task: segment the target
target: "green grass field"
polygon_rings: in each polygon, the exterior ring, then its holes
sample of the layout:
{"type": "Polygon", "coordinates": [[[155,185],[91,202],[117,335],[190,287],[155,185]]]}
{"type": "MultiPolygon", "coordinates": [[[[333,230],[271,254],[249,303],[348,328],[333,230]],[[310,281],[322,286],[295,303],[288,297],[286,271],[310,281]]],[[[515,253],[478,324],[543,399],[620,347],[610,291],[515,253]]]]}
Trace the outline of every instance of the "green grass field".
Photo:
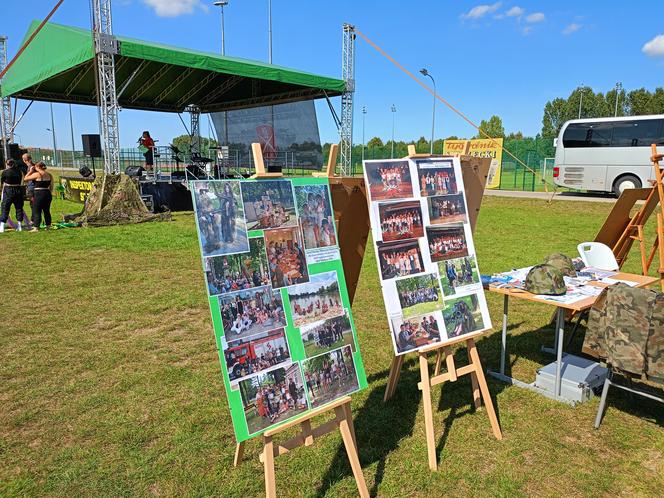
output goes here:
{"type": "MultiPolygon", "coordinates": [[[[0,496],[263,496],[264,490],[259,438],[248,442],[242,467],[232,468],[234,437],[216,352],[192,214],[175,214],[173,222],[92,229],[66,229],[49,232],[0,234],[0,244],[5,262],[0,289],[3,305],[0,309],[0,496]]],[[[492,496],[661,496],[664,485],[664,407],[639,397],[632,401],[616,389],[611,394],[607,413],[600,431],[592,428],[598,399],[573,408],[494,380],[489,380],[505,439],[494,440],[486,414],[473,408],[470,380],[466,377],[433,390],[439,472],[429,472],[416,356],[409,355],[395,396],[387,405],[382,402],[392,351],[375,259],[368,246],[353,311],[370,387],[353,395],[353,410],[361,463],[370,493],[380,497],[492,496]]],[[[540,262],[548,253],[560,251],[573,255],[578,242],[592,239],[612,206],[607,204],[485,197],[475,237],[480,269],[484,274],[540,262]]],[[[355,496],[356,489],[339,434],[333,434],[276,459],[278,496],[355,496]]],[[[520,379],[533,380],[537,368],[554,360],[539,348],[552,343],[551,308],[531,303],[512,302],[507,371],[520,379]]],[[[502,297],[488,295],[494,331],[477,341],[484,367],[497,367],[499,359],[502,297]]],[[[57,203],[53,211],[71,211],[81,205],[57,203]]],[[[638,258],[634,252],[625,269],[638,270],[638,258]]],[[[457,349],[458,364],[466,364],[466,351],[457,349]]],[[[569,350],[579,352],[581,341],[578,337],[569,350]]]]}

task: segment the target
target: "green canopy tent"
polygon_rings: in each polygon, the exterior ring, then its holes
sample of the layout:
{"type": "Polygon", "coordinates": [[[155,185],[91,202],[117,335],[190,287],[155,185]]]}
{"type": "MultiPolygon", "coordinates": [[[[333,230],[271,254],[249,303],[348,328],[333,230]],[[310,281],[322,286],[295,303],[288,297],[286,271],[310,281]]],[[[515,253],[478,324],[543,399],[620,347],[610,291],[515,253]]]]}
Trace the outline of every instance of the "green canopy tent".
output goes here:
{"type": "MultiPolygon", "coordinates": [[[[190,104],[197,105],[202,113],[206,113],[308,100],[341,95],[345,88],[345,81],[260,62],[184,49],[118,36],[119,48],[115,59],[116,83],[119,105],[125,108],[171,112],[181,112],[190,104]]],[[[95,64],[92,34],[87,30],[48,22],[2,79],[1,96],[41,101],[96,105],[95,64]]],[[[37,28],[39,21],[33,21],[25,38],[37,28]]]]}

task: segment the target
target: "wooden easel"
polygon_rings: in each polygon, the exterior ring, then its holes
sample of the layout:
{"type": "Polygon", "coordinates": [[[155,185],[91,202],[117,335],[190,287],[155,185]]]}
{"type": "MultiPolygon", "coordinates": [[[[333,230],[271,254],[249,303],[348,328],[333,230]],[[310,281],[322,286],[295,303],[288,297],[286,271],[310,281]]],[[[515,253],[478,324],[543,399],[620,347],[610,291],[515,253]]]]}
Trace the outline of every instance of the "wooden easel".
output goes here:
{"type": "Polygon", "coordinates": [[[653,184],[650,188],[630,189],[623,192],[596,238],[598,242],[607,243],[607,238],[614,243],[608,244],[611,248],[620,267],[624,264],[634,242],[638,241],[643,275],[647,275],[656,254],[659,253],[659,271],[662,290],[664,290],[664,224],[664,188],[663,184],[664,174],[659,163],[664,157],[664,155],[658,153],[654,143],[651,147],[651,161],[653,165],[655,176],[653,184]],[[656,208],[659,202],[660,210],[657,214],[657,234],[649,254],[647,253],[645,235],[645,225],[656,208]],[[618,235],[615,230],[616,225],[620,226],[620,218],[625,218],[625,210],[628,214],[638,199],[645,201],[638,210],[625,224],[623,220],[623,229],[618,235]],[[612,239],[612,235],[618,237],[612,239]]]}
{"type": "MultiPolygon", "coordinates": [[[[474,339],[486,331],[481,331],[452,342],[448,342],[443,345],[433,345],[418,351],[421,380],[418,384],[418,389],[422,391],[429,467],[434,471],[438,469],[433,419],[433,410],[431,396],[431,390],[434,386],[447,382],[454,382],[463,375],[471,375],[471,380],[474,404],[477,409],[481,408],[483,399],[494,435],[498,440],[502,440],[502,434],[490,394],[474,339]],[[469,364],[458,368],[456,367],[451,346],[462,342],[466,343],[469,364]],[[431,352],[436,354],[434,371],[433,376],[430,375],[428,357],[431,352]],[[444,357],[447,371],[441,374],[441,366],[444,357]]],[[[393,356],[389,372],[387,385],[384,396],[384,403],[393,397],[401,374],[405,354],[393,356]]],[[[429,158],[430,154],[416,154],[414,145],[408,145],[409,158],[429,158]]]]}
{"type": "MultiPolygon", "coordinates": [[[[317,438],[334,431],[339,428],[358,489],[359,495],[363,498],[369,498],[368,491],[359,460],[351,409],[351,396],[344,396],[322,407],[316,409],[263,433],[263,449],[258,458],[264,466],[266,498],[276,498],[276,486],[274,465],[275,457],[287,453],[300,446],[311,446],[317,438]],[[295,436],[279,444],[275,443],[274,438],[282,432],[299,425],[301,431],[295,436]],[[335,416],[332,419],[312,429],[311,418],[331,413],[335,416]]],[[[250,178],[268,178],[283,177],[282,173],[271,173],[265,172],[264,164],[260,144],[252,143],[252,151],[257,173],[250,178]]],[[[334,174],[338,145],[334,144],[331,149],[327,167],[327,174],[317,174],[319,178],[334,174]]],[[[239,466],[244,456],[244,441],[237,443],[233,463],[235,467],[239,466]]]]}
{"type": "Polygon", "coordinates": [[[657,252],[659,256],[659,261],[658,272],[660,276],[660,285],[663,292],[664,290],[664,182],[664,173],[659,163],[664,157],[664,154],[658,154],[656,144],[651,144],[651,162],[652,160],[655,176],[655,183],[652,189],[657,191],[660,209],[657,215],[657,234],[654,242],[643,274],[646,275],[657,252]]]}

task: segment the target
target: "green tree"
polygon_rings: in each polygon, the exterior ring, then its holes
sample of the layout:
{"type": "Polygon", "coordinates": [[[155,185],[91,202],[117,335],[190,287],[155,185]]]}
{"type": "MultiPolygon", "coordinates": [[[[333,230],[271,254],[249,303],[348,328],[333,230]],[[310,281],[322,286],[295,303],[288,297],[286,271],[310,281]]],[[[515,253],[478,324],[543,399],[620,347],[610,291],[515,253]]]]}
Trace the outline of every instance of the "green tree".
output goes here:
{"type": "Polygon", "coordinates": [[[507,141],[508,140],[523,140],[524,138],[523,133],[520,131],[516,131],[518,132],[512,132],[505,137],[507,141]]]}
{"type": "Polygon", "coordinates": [[[544,113],[542,125],[542,136],[546,138],[553,138],[557,136],[560,129],[567,119],[566,108],[567,101],[562,98],[556,98],[551,101],[547,102],[544,109],[544,113]]]}
{"type": "Polygon", "coordinates": [[[495,115],[492,115],[487,122],[487,120],[481,120],[479,127],[484,133],[479,133],[472,138],[495,138],[504,137],[505,133],[502,121],[500,117],[495,115]]]}
{"type": "MultiPolygon", "coordinates": [[[[171,143],[175,146],[181,151],[186,152],[190,152],[191,138],[189,135],[180,135],[172,139],[171,143]]],[[[201,137],[200,142],[200,147],[201,151],[207,151],[210,147],[214,147],[218,146],[218,142],[211,138],[205,137],[201,137]]]]}
{"type": "Polygon", "coordinates": [[[366,146],[370,148],[383,147],[383,141],[378,137],[372,137],[368,142],[366,146]]]}

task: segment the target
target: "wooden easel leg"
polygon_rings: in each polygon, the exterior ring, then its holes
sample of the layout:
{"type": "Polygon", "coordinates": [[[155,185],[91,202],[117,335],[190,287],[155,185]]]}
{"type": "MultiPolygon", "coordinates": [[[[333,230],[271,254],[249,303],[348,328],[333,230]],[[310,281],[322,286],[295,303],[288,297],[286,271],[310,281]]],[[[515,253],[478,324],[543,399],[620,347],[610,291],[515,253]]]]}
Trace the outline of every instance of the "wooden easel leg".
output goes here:
{"type": "Polygon", "coordinates": [[[502,440],[502,434],[487,384],[476,347],[475,343],[473,339],[467,339],[467,347],[471,361],[475,368],[475,372],[486,410],[494,435],[498,440],[502,440]]]}
{"type": "Polygon", "coordinates": [[[243,458],[244,450],[244,441],[241,442],[237,443],[236,442],[236,447],[233,465],[237,468],[240,464],[243,458]]]}
{"type": "Polygon", "coordinates": [[[264,436],[264,444],[263,455],[265,479],[266,495],[267,498],[276,498],[276,487],[274,467],[274,451],[272,437],[270,436],[264,436]]]}
{"type": "Polygon", "coordinates": [[[642,270],[642,275],[647,275],[648,271],[647,255],[645,242],[645,238],[643,230],[643,226],[639,225],[637,228],[638,237],[639,243],[639,247],[641,256],[642,270]]]}
{"type": "Polygon", "coordinates": [[[421,378],[421,386],[423,402],[428,456],[429,466],[431,470],[436,471],[438,467],[437,466],[436,447],[435,442],[433,420],[433,413],[431,395],[431,388],[428,363],[426,353],[419,353],[419,358],[421,378]]]}
{"type": "Polygon", "coordinates": [[[369,495],[357,452],[357,447],[354,441],[352,425],[352,418],[349,418],[350,410],[349,402],[345,406],[337,407],[335,410],[337,417],[340,421],[339,426],[342,437],[351,467],[358,489],[359,495],[363,498],[368,498],[369,495]]]}
{"type": "Polygon", "coordinates": [[[345,416],[348,421],[349,428],[350,430],[354,445],[357,451],[358,446],[357,445],[356,435],[355,433],[353,421],[351,407],[350,403],[343,404],[343,407],[345,412],[345,416]]]}
{"type": "MultiPolygon", "coordinates": [[[[470,374],[471,378],[474,404],[476,409],[480,409],[482,405],[481,395],[477,375],[474,371],[470,374]]],[[[467,354],[469,363],[474,363],[471,356],[470,349],[467,349],[467,354]]]]}
{"type": "Polygon", "coordinates": [[[384,396],[384,403],[391,399],[395,392],[398,381],[399,380],[404,359],[404,355],[393,356],[392,362],[390,368],[386,390],[384,396]]]}

